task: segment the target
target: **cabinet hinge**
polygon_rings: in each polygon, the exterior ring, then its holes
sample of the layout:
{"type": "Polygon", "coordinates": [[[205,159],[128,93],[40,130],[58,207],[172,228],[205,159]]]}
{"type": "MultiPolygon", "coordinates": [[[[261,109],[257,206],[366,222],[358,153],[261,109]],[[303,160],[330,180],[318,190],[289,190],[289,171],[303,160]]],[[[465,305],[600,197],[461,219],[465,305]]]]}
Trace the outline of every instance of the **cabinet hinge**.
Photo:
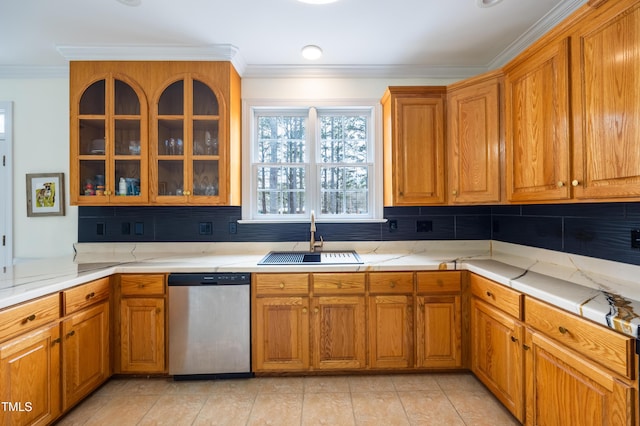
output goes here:
{"type": "Polygon", "coordinates": [[[5,246],[6,244],[6,237],[4,234],[2,237],[2,246],[5,246]]]}
{"type": "Polygon", "coordinates": [[[6,157],[7,156],[3,155],[2,164],[4,166],[6,166],[6,157]]]}

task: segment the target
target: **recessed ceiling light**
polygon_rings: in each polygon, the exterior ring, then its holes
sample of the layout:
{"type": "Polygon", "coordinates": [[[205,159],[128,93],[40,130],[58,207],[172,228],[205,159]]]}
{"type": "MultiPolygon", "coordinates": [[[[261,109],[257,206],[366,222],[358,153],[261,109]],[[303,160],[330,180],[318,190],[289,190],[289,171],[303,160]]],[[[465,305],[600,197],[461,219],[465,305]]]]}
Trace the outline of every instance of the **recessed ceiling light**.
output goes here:
{"type": "Polygon", "coordinates": [[[142,5],[141,4],[141,0],[116,0],[119,2],[125,5],[134,7],[142,5]]]}
{"type": "Polygon", "coordinates": [[[502,1],[503,0],[477,0],[477,3],[478,7],[485,8],[494,6],[502,1]]]}
{"type": "Polygon", "coordinates": [[[322,50],[319,46],[313,45],[307,45],[302,48],[302,56],[306,59],[311,60],[315,60],[319,59],[322,55],[322,50]]]}
{"type": "Polygon", "coordinates": [[[309,4],[327,4],[336,2],[339,0],[298,0],[298,1],[309,4]]]}

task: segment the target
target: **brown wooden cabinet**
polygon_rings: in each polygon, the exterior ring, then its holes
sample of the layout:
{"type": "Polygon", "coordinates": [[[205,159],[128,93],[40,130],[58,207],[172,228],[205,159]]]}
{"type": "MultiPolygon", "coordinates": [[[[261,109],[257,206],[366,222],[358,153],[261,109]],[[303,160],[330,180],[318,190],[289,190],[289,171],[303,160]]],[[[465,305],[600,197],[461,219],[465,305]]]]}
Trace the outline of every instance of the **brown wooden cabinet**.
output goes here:
{"type": "Polygon", "coordinates": [[[268,371],[303,371],[309,369],[309,282],[309,274],[253,274],[252,279],[252,298],[254,314],[252,318],[252,346],[253,368],[255,372],[268,371]]]}
{"type": "Polygon", "coordinates": [[[570,153],[571,145],[570,132],[569,75],[569,38],[561,38],[548,41],[542,46],[538,44],[530,48],[505,67],[506,179],[506,191],[508,202],[532,202],[566,200],[571,197],[570,174],[570,153]]]}
{"type": "Polygon", "coordinates": [[[441,204],[445,203],[445,141],[444,120],[446,91],[446,87],[389,87],[381,100],[383,111],[384,200],[384,205],[391,206],[441,204]]]}
{"type": "Polygon", "coordinates": [[[503,88],[502,71],[481,75],[447,87],[447,136],[448,196],[451,204],[497,203],[501,201],[503,143],[502,106],[503,88]]]}
{"type": "Polygon", "coordinates": [[[110,377],[111,373],[110,365],[109,301],[107,300],[68,316],[62,323],[62,376],[63,400],[62,408],[65,412],[110,377]]]}
{"type": "Polygon", "coordinates": [[[230,62],[183,61],[73,61],[70,66],[71,152],[71,203],[79,205],[133,204],[181,204],[240,205],[240,78],[230,62]],[[125,193],[121,193],[119,184],[122,177],[126,188],[125,193]]]}
{"type": "Polygon", "coordinates": [[[640,99],[640,33],[640,2],[633,0],[609,1],[591,12],[587,18],[580,21],[571,32],[571,49],[572,113],[574,138],[573,155],[573,173],[574,197],[578,199],[610,199],[636,197],[640,195],[640,99]]]}
{"type": "Polygon", "coordinates": [[[524,337],[524,327],[520,320],[522,313],[522,295],[505,287],[472,273],[470,281],[472,295],[471,306],[471,370],[509,410],[520,421],[524,421],[524,358],[522,346],[524,337]]]}
{"type": "Polygon", "coordinates": [[[365,273],[313,273],[312,277],[313,285],[313,296],[311,300],[311,347],[310,352],[312,359],[311,365],[315,369],[325,370],[336,369],[363,369],[366,365],[366,334],[365,311],[365,273]]]}
{"type": "Polygon", "coordinates": [[[60,328],[57,320],[41,327],[0,343],[0,400],[5,404],[13,404],[0,410],[0,425],[50,425],[61,413],[60,386],[60,328]]]}
{"type": "Polygon", "coordinates": [[[374,368],[408,368],[414,366],[414,328],[413,299],[414,285],[412,272],[378,272],[369,274],[369,316],[368,320],[369,340],[369,367],[374,368]]]}
{"type": "Polygon", "coordinates": [[[165,276],[161,274],[125,274],[118,277],[120,298],[119,317],[119,350],[115,351],[119,355],[115,370],[122,373],[166,373],[165,339],[166,333],[165,284],[165,276]]]}
{"type": "Polygon", "coordinates": [[[66,411],[78,402],[110,377],[111,373],[110,334],[110,279],[108,277],[65,290],[62,294],[64,316],[61,325],[62,353],[62,410],[66,411]]]}
{"type": "Polygon", "coordinates": [[[420,368],[462,368],[462,320],[461,297],[461,272],[419,272],[415,275],[417,280],[416,319],[416,366],[420,368]]]}

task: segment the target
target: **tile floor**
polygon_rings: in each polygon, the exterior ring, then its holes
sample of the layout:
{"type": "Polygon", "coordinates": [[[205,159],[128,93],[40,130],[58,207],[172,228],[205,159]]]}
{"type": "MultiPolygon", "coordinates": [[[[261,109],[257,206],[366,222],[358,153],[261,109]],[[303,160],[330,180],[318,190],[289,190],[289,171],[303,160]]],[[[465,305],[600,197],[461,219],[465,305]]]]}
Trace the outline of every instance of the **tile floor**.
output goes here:
{"type": "Polygon", "coordinates": [[[273,425],[281,426],[294,425],[492,425],[515,425],[519,424],[473,375],[466,374],[430,374],[310,377],[282,377],[205,381],[175,381],[161,378],[143,379],[112,379],[60,420],[57,425],[273,425]]]}

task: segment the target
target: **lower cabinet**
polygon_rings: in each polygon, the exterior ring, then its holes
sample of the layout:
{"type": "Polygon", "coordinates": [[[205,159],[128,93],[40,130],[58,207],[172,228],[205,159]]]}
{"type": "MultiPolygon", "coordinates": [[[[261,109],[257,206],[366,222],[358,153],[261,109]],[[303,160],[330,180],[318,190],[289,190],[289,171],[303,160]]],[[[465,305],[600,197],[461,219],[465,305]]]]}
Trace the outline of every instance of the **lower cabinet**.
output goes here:
{"type": "Polygon", "coordinates": [[[60,398],[60,332],[59,321],[55,322],[19,336],[0,344],[0,400],[4,404],[0,410],[0,425],[47,425],[53,422],[59,415],[61,411],[60,398]]]}
{"type": "Polygon", "coordinates": [[[159,274],[123,274],[118,277],[120,298],[119,303],[119,352],[119,356],[116,364],[118,373],[158,374],[165,373],[167,369],[165,341],[166,329],[165,288],[165,275],[159,274]]]}
{"type": "Polygon", "coordinates": [[[635,402],[638,398],[637,389],[629,383],[625,383],[609,371],[577,354],[571,350],[539,333],[529,330],[526,335],[527,355],[527,407],[526,425],[533,425],[626,425],[636,424],[635,402]]]}
{"type": "Polygon", "coordinates": [[[61,325],[62,331],[62,361],[63,401],[62,408],[64,412],[74,405],[110,377],[110,356],[109,343],[110,339],[109,326],[109,304],[108,300],[73,314],[64,319],[61,325]]]}

